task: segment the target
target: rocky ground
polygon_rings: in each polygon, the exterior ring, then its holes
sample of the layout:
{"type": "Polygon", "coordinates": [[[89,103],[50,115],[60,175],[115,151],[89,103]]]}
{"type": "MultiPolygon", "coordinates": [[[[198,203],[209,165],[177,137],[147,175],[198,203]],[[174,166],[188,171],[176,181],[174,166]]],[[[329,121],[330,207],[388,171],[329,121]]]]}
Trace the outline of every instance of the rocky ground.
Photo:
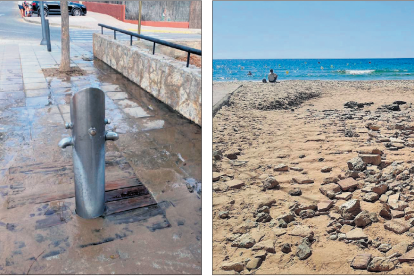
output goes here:
{"type": "Polygon", "coordinates": [[[411,119],[414,114],[414,81],[366,81],[362,82],[316,81],[284,81],[278,84],[246,83],[233,94],[229,106],[223,107],[213,119],[213,273],[268,274],[365,274],[369,273],[406,274],[412,273],[414,258],[414,163],[414,124],[411,119]]]}

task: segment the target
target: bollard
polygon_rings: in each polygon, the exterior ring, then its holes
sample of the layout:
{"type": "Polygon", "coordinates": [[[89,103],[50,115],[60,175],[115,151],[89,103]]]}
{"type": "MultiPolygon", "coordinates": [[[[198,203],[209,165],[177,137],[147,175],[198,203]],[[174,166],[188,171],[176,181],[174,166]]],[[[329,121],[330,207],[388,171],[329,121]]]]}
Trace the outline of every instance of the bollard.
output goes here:
{"type": "Polygon", "coordinates": [[[51,46],[50,35],[49,20],[47,19],[45,19],[45,27],[46,33],[47,49],[50,53],[51,51],[51,46]]]}
{"type": "Polygon", "coordinates": [[[71,123],[66,124],[66,129],[72,129],[72,136],[62,139],[59,143],[59,147],[64,148],[71,145],[73,149],[73,165],[75,180],[75,190],[76,214],[83,218],[90,219],[98,217],[104,214],[105,210],[105,141],[110,140],[114,141],[118,139],[118,134],[114,132],[105,131],[105,125],[110,123],[109,119],[105,119],[105,95],[102,90],[95,88],[87,88],[80,91],[73,96],[71,100],[70,109],[71,123]]]}

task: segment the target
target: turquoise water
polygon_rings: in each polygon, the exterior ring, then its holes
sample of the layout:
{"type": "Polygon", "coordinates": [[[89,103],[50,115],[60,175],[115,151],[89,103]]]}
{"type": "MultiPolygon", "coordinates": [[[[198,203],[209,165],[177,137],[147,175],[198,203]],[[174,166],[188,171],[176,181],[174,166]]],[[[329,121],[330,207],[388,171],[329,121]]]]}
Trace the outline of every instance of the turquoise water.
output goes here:
{"type": "Polygon", "coordinates": [[[213,81],[260,81],[268,75],[270,68],[279,76],[277,80],[379,80],[403,80],[414,79],[414,58],[405,58],[403,59],[303,59],[264,59],[258,60],[250,59],[246,60],[242,59],[228,60],[213,60],[213,81]],[[253,74],[251,76],[247,75],[249,71],[253,74]]]}

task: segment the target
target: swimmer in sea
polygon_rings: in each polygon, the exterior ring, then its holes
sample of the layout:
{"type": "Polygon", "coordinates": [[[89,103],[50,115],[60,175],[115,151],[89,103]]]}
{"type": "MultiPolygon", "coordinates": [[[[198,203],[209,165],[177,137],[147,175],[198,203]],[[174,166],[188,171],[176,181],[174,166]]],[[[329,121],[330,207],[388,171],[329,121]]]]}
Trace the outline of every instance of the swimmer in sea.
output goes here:
{"type": "Polygon", "coordinates": [[[247,75],[250,75],[248,76],[252,75],[251,71],[249,71],[247,75]]]}

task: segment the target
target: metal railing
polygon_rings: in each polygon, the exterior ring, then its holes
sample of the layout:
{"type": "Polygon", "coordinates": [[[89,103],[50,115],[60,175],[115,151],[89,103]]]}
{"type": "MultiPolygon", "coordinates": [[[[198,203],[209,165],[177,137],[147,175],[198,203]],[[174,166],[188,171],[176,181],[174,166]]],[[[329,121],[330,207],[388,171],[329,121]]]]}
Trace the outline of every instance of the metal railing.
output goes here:
{"type": "Polygon", "coordinates": [[[101,28],[101,34],[103,34],[103,28],[109,29],[114,31],[114,38],[116,41],[116,32],[119,32],[128,35],[130,35],[130,44],[132,47],[132,37],[135,37],[153,42],[153,54],[155,54],[155,48],[156,44],[164,45],[169,47],[187,52],[187,67],[189,66],[190,58],[190,54],[193,54],[201,56],[202,54],[201,50],[177,44],[147,36],[132,32],[124,30],[114,27],[99,23],[98,26],[102,27],[101,28]]]}

